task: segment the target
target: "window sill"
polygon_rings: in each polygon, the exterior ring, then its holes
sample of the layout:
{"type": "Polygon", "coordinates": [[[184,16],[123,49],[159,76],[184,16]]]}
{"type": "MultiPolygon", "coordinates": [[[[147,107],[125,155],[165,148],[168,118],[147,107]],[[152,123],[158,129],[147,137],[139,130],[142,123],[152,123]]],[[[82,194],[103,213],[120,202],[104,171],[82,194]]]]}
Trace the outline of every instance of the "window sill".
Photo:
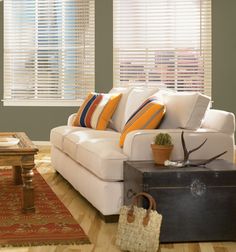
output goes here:
{"type": "Polygon", "coordinates": [[[80,106],[83,102],[83,100],[70,101],[66,100],[59,100],[55,101],[47,100],[32,100],[34,101],[28,100],[3,100],[3,106],[28,106],[47,107],[76,107],[80,106]]]}

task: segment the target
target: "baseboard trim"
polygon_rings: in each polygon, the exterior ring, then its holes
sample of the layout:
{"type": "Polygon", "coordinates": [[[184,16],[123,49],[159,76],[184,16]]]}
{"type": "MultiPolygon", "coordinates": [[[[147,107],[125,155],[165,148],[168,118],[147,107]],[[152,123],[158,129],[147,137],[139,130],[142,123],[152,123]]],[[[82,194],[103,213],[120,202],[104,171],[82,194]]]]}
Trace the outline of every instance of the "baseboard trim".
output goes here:
{"type": "Polygon", "coordinates": [[[50,141],[33,141],[34,144],[38,146],[51,146],[51,145],[50,141]]]}

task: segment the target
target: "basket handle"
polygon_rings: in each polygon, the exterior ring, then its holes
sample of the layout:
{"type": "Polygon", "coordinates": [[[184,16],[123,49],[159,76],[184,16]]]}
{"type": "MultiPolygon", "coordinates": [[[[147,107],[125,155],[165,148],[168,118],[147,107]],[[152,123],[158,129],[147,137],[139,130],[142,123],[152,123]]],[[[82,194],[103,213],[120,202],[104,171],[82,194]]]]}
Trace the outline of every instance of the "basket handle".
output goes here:
{"type": "Polygon", "coordinates": [[[143,192],[136,194],[133,198],[132,202],[131,207],[128,212],[127,215],[127,222],[130,223],[134,222],[135,218],[134,211],[134,205],[138,206],[137,205],[139,196],[140,197],[143,196],[147,198],[149,202],[149,208],[147,210],[146,215],[143,219],[143,226],[146,226],[148,224],[150,217],[150,213],[151,209],[156,210],[156,203],[154,199],[150,194],[143,192]]]}
{"type": "Polygon", "coordinates": [[[142,196],[146,197],[149,201],[149,207],[152,201],[152,208],[150,209],[156,210],[156,202],[153,197],[149,194],[145,192],[141,192],[137,194],[133,197],[132,201],[132,205],[133,204],[137,205],[138,201],[138,199],[141,195],[142,196]]]}

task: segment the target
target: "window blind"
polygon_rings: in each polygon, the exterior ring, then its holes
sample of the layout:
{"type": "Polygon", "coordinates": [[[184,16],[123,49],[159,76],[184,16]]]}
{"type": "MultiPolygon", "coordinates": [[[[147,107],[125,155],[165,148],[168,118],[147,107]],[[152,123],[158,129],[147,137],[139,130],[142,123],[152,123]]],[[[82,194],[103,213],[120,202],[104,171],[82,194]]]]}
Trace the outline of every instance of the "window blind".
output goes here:
{"type": "Polygon", "coordinates": [[[4,105],[40,105],[44,106],[53,105],[71,106],[78,105],[90,91],[94,91],[95,74],[94,63],[94,36],[95,0],[4,0],[4,105]]]}
{"type": "Polygon", "coordinates": [[[174,89],[178,91],[198,91],[211,96],[211,0],[113,0],[114,35],[113,39],[114,61],[113,73],[115,86],[164,84],[166,87],[174,89]]]}

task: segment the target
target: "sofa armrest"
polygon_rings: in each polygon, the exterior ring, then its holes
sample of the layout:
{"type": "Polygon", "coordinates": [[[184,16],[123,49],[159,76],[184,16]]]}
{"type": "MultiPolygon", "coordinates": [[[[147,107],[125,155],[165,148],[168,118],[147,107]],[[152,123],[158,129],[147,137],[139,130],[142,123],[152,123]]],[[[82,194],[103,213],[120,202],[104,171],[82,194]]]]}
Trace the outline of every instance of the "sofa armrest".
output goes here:
{"type": "Polygon", "coordinates": [[[68,118],[67,124],[68,126],[72,126],[72,124],[76,115],[76,113],[72,113],[74,114],[71,114],[68,118]]]}
{"type": "Polygon", "coordinates": [[[234,114],[226,111],[213,109],[209,109],[206,113],[202,124],[201,126],[202,128],[213,129],[219,132],[225,133],[228,134],[234,134],[235,130],[235,118],[234,114]]]}
{"type": "MultiPolygon", "coordinates": [[[[232,162],[234,159],[234,136],[213,130],[205,129],[199,129],[194,131],[192,130],[184,130],[184,136],[186,144],[188,150],[194,148],[199,145],[207,138],[206,143],[198,150],[190,155],[190,159],[208,159],[222,152],[227,151],[221,158],[232,162]]],[[[183,160],[183,153],[181,141],[181,135],[182,129],[156,129],[152,130],[139,130],[133,131],[127,134],[124,144],[123,149],[124,154],[128,157],[129,160],[153,160],[152,151],[150,145],[153,141],[154,137],[159,133],[163,132],[168,133],[171,135],[174,146],[170,159],[173,160],[183,160]]]]}

